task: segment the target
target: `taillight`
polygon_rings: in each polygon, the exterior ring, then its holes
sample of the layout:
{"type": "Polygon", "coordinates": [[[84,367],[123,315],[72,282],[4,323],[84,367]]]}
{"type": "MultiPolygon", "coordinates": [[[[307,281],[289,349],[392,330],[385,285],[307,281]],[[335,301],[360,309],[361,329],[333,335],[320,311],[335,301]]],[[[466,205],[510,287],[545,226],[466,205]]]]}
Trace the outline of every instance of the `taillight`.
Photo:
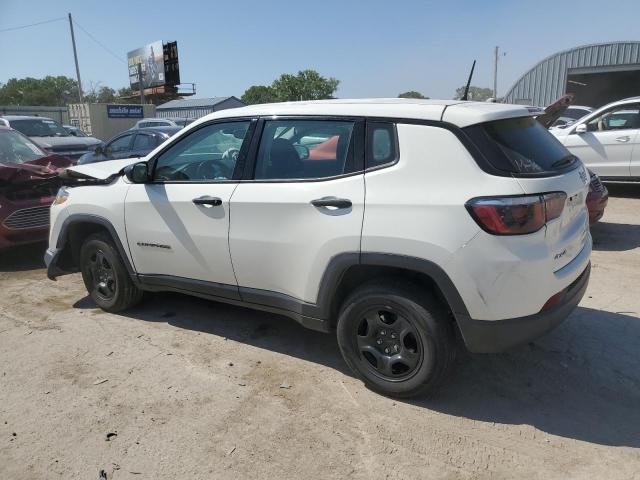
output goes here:
{"type": "Polygon", "coordinates": [[[562,192],[553,192],[539,195],[512,196],[502,197],[483,197],[473,199],[466,203],[466,208],[479,226],[489,233],[497,235],[517,235],[533,233],[541,229],[547,222],[559,217],[563,210],[566,199],[566,194],[562,192]]]}

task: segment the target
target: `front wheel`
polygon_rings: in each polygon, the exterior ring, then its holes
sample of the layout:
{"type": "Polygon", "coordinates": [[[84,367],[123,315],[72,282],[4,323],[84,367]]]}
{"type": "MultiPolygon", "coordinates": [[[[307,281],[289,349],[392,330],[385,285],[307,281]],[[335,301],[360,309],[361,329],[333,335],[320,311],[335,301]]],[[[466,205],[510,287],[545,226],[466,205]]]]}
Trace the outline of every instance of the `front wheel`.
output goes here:
{"type": "Polygon", "coordinates": [[[441,305],[430,292],[419,289],[412,285],[372,283],[358,288],[344,302],[340,312],[337,327],[337,337],[340,349],[347,364],[366,385],[373,390],[386,395],[398,397],[409,397],[431,393],[451,371],[454,363],[456,348],[452,325],[441,305]]]}
{"type": "Polygon", "coordinates": [[[108,312],[118,312],[134,306],[141,300],[143,292],[133,283],[120,256],[111,239],[103,234],[95,234],[88,237],[82,245],[80,253],[80,268],[85,286],[90,296],[99,307],[108,312]]]}

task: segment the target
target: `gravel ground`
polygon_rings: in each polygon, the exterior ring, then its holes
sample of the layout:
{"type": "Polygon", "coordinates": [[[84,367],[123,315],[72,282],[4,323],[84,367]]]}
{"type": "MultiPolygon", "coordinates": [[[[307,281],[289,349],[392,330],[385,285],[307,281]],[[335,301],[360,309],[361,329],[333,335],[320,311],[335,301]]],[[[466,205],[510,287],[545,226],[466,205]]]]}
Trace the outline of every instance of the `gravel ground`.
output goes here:
{"type": "Polygon", "coordinates": [[[370,392],[345,369],[333,336],[305,330],[290,319],[174,294],[156,294],[128,314],[114,315],[101,312],[87,297],[78,274],[48,282],[41,264],[42,245],[0,253],[0,479],[97,479],[102,468],[110,479],[312,478],[475,479],[491,478],[640,479],[640,185],[614,185],[604,220],[594,228],[593,271],[588,291],[579,308],[556,331],[529,345],[501,355],[463,355],[454,378],[430,400],[396,401],[370,392]]]}

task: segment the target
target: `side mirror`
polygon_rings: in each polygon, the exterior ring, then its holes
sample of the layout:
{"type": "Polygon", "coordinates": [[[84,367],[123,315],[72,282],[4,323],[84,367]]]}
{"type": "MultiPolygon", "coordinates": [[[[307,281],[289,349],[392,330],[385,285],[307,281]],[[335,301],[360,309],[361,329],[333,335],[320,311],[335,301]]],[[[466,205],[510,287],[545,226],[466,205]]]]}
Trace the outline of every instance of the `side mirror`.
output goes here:
{"type": "Polygon", "coordinates": [[[100,144],[95,148],[94,152],[95,154],[100,155],[104,154],[104,150],[102,145],[100,144]]]}
{"type": "Polygon", "coordinates": [[[145,183],[149,181],[150,177],[148,171],[148,166],[147,162],[140,162],[128,166],[124,168],[124,175],[130,182],[135,183],[145,183]]]}
{"type": "Polygon", "coordinates": [[[576,135],[577,134],[580,134],[587,133],[588,129],[587,130],[587,125],[583,123],[583,124],[578,125],[575,130],[576,135]]]}

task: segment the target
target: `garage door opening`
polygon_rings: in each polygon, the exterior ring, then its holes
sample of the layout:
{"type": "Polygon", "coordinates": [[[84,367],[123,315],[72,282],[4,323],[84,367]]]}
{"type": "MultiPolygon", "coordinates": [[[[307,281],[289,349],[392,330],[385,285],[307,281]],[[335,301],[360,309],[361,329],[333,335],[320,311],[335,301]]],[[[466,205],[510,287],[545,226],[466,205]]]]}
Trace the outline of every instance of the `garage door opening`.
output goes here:
{"type": "Polygon", "coordinates": [[[640,66],[635,70],[613,71],[603,72],[575,73],[569,72],[567,75],[567,82],[566,89],[567,93],[572,93],[576,96],[574,104],[579,105],[583,105],[597,108],[614,101],[629,97],[640,96],[640,66]]]}

